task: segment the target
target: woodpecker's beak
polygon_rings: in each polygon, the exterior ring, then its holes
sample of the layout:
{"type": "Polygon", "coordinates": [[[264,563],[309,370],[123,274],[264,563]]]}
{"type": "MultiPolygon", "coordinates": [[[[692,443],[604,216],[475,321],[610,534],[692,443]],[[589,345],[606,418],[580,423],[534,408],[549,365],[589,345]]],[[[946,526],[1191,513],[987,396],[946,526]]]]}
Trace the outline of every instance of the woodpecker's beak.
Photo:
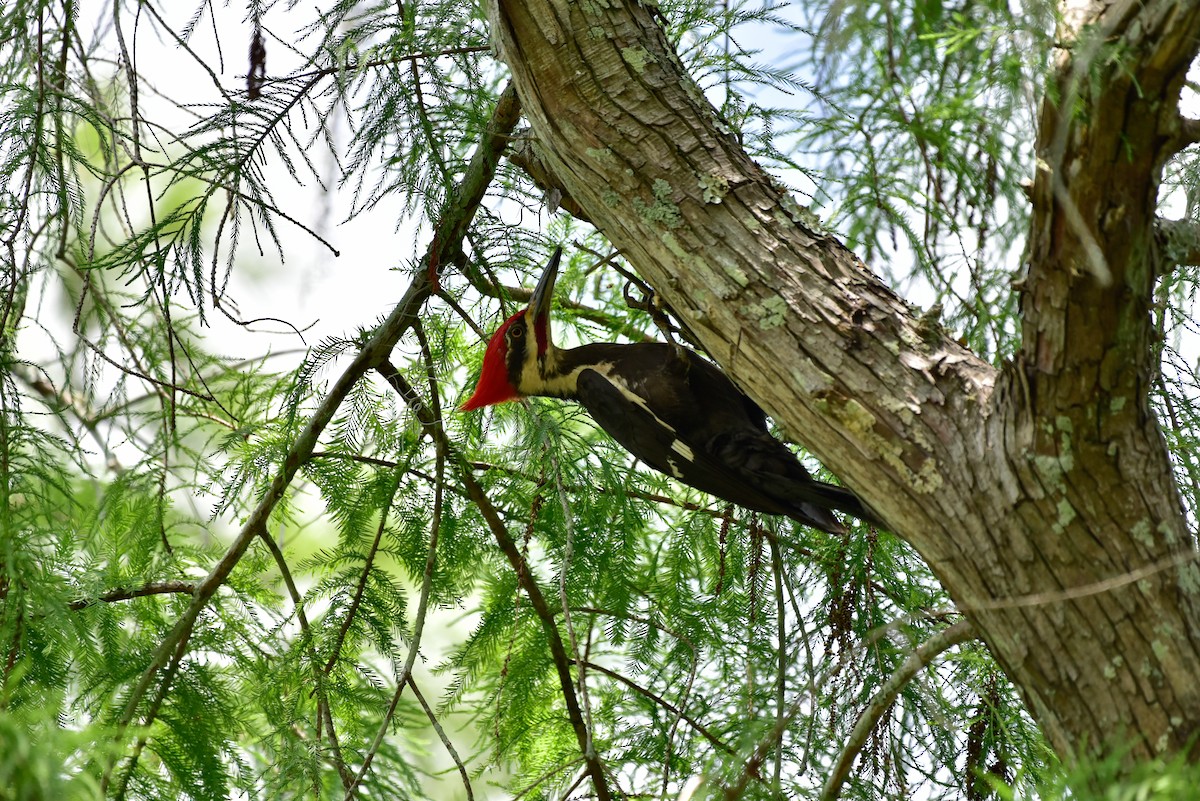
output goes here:
{"type": "Polygon", "coordinates": [[[536,334],[539,354],[545,353],[550,343],[550,331],[549,320],[554,287],[563,249],[559,246],[555,250],[531,296],[526,312],[527,323],[536,334]]]}
{"type": "Polygon", "coordinates": [[[551,302],[554,287],[562,253],[562,248],[558,247],[554,252],[530,298],[527,313],[531,313],[534,320],[549,317],[551,302]]]}

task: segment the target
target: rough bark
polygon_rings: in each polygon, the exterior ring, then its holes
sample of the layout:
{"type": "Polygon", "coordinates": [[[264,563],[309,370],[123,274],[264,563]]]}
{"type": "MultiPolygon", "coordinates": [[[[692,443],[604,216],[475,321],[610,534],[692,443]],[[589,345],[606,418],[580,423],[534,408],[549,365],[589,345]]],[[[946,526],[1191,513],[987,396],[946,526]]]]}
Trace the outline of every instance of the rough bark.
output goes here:
{"type": "Polygon", "coordinates": [[[1140,758],[1183,749],[1200,722],[1200,578],[1163,438],[1147,399],[1157,362],[1149,307],[1155,279],[1154,208],[1161,164],[1180,141],[1176,102],[1184,74],[1200,43],[1200,5],[1165,2],[1080,5],[1069,10],[1059,41],[1076,44],[1061,53],[1054,82],[1072,117],[1048,101],[1040,121],[1030,264],[1023,297],[1024,337],[1020,359],[1000,370],[980,361],[896,296],[838,241],[813,227],[808,215],[747,156],[677,61],[648,7],[628,0],[580,4],[569,0],[490,0],[495,41],[510,67],[544,165],[741,385],[920,552],[994,653],[1061,755],[1124,745],[1140,758]]]}

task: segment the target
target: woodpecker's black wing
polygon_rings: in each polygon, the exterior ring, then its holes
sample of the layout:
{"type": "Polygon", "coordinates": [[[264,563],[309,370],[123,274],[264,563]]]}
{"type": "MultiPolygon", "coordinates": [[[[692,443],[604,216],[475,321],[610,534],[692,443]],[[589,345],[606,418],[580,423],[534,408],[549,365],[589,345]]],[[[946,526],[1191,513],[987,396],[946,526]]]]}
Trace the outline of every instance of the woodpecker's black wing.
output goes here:
{"type": "Polygon", "coordinates": [[[576,396],[598,424],[634,455],[656,469],[708,493],[753,510],[790,516],[799,522],[833,533],[842,533],[846,530],[829,509],[839,509],[871,520],[859,500],[848,490],[813,480],[791,451],[767,432],[764,413],[717,368],[690,351],[666,345],[641,344],[624,346],[587,346],[590,363],[597,367],[580,372],[576,396]]]}

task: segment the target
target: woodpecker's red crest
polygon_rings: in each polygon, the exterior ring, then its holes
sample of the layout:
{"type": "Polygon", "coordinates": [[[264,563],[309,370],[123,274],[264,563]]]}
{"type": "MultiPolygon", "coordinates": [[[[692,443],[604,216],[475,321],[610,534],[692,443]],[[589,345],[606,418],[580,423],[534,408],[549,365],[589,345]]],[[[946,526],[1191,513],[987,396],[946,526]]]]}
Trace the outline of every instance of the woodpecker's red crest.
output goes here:
{"type": "Polygon", "coordinates": [[[471,397],[460,407],[460,411],[469,411],[495,404],[518,399],[528,394],[520,389],[523,373],[534,366],[533,357],[542,361],[551,347],[549,314],[553,289],[561,256],[561,247],[556,249],[531,296],[529,305],[506,320],[491,337],[486,350],[478,383],[471,397]],[[527,341],[531,329],[536,343],[536,354],[528,353],[527,341]]]}
{"type": "Polygon", "coordinates": [[[508,377],[507,364],[508,345],[506,341],[507,333],[513,324],[525,316],[523,310],[509,318],[494,334],[488,344],[483,361],[479,380],[471,397],[460,406],[460,411],[471,411],[491,405],[517,399],[521,396],[508,377]]]}

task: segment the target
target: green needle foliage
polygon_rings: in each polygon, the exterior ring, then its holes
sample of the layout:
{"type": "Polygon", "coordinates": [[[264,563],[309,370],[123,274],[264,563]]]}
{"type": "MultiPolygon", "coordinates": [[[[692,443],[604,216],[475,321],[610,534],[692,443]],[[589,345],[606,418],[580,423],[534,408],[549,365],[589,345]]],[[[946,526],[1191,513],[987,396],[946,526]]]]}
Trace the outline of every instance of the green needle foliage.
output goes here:
{"type": "MultiPolygon", "coordinates": [[[[511,290],[530,283],[553,243],[573,242],[560,284],[558,337],[573,341],[658,339],[654,319],[626,301],[627,268],[594,229],[547,211],[540,191],[508,161],[472,162],[504,103],[505,67],[494,57],[477,3],[252,3],[236,7],[200,0],[184,16],[168,2],[14,0],[0,17],[0,799],[584,798],[586,759],[600,759],[614,795],[672,799],[697,781],[708,798],[816,798],[862,712],[916,648],[959,619],[930,571],[900,539],[862,525],[839,538],[726,506],[639,466],[573,405],[540,400],[465,416],[453,412],[478,373],[484,334],[519,305],[511,290]],[[415,296],[389,362],[368,363],[342,393],[337,382],[383,325],[369,304],[354,326],[309,344],[287,304],[302,255],[337,252],[340,225],[367,218],[379,234],[378,266],[399,270],[415,296]],[[267,52],[264,75],[247,86],[245,56],[257,29],[267,52]],[[261,321],[239,306],[264,307],[240,279],[258,273],[270,285],[261,321]],[[478,210],[458,207],[482,173],[487,187],[478,210]],[[435,288],[427,252],[443,256],[435,288]],[[586,750],[569,709],[580,709],[586,750]]],[[[1050,38],[1049,11],[994,3],[807,4],[804,8],[675,0],[655,4],[682,58],[750,152],[791,184],[867,257],[882,257],[896,286],[928,290],[976,352],[998,360],[1011,352],[1017,327],[1005,264],[1027,224],[1019,183],[1033,167],[1023,144],[1050,38]]],[[[1024,798],[1064,792],[1065,775],[984,646],[960,639],[885,701],[841,798],[1024,798]]],[[[1195,505],[1195,375],[1178,336],[1195,325],[1176,311],[1195,296],[1194,278],[1180,274],[1163,288],[1164,407],[1180,419],[1174,444],[1195,505]]],[[[1179,163],[1171,180],[1190,188],[1195,170],[1179,163]]]]}

